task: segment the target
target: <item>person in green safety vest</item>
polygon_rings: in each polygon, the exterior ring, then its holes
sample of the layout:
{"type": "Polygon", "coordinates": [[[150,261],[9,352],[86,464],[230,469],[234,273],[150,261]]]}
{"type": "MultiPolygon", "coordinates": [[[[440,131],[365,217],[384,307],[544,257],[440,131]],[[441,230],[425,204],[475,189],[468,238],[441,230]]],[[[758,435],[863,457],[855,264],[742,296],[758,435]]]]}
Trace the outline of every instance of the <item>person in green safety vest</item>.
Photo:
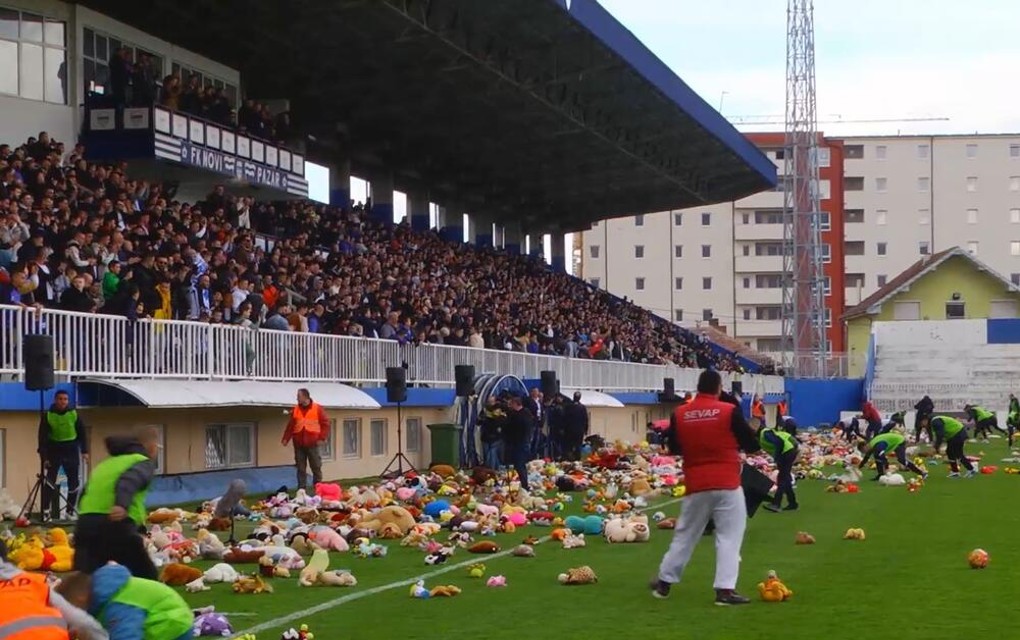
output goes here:
{"type": "Polygon", "coordinates": [[[772,502],[762,506],[772,512],[797,510],[799,506],[793,485],[793,467],[799,451],[797,440],[789,433],[773,428],[760,428],[757,435],[761,448],[773,458],[777,468],[776,490],[772,502]],[[787,506],[782,508],[782,501],[785,496],[787,500],[787,506]]]}
{"type": "Polygon", "coordinates": [[[959,477],[959,465],[961,462],[967,470],[967,477],[973,477],[976,473],[972,464],[967,458],[964,452],[967,436],[967,430],[964,424],[960,421],[948,416],[940,415],[931,419],[930,424],[935,436],[934,448],[937,454],[943,442],[946,442],[946,456],[950,460],[951,470],[949,477],[959,477]]]}
{"type": "Polygon", "coordinates": [[[77,410],[71,406],[68,392],[61,390],[54,395],[54,400],[49,410],[40,419],[38,435],[38,452],[42,460],[46,481],[42,486],[41,511],[44,520],[49,517],[55,520],[60,518],[60,501],[56,486],[58,474],[62,467],[67,480],[67,515],[73,517],[77,504],[80,484],[81,462],[88,462],[89,454],[87,435],[85,426],[77,410]]]}
{"type": "Polygon", "coordinates": [[[1007,432],[998,425],[997,417],[995,413],[977,405],[973,405],[967,404],[964,409],[968,417],[974,424],[975,428],[974,432],[975,438],[981,436],[986,443],[993,428],[1007,436],[1007,432]]]}
{"type": "Polygon", "coordinates": [[[918,467],[906,458],[906,437],[899,432],[893,431],[875,437],[865,444],[861,443],[861,450],[865,454],[859,466],[862,470],[873,455],[877,470],[877,474],[873,481],[879,480],[885,473],[889,465],[887,458],[888,452],[893,452],[899,463],[924,479],[927,479],[927,472],[918,467]]]}
{"type": "Polygon", "coordinates": [[[1009,404],[1007,422],[1008,446],[1011,447],[1013,446],[1014,435],[1020,426],[1020,402],[1014,394],[1010,392],[1009,397],[1009,404]]]}
{"type": "Polygon", "coordinates": [[[105,439],[110,456],[95,466],[86,484],[79,506],[79,517],[75,532],[74,570],[92,573],[112,561],[127,567],[135,577],[157,580],[157,571],[146,550],[144,539],[140,532],[147,518],[145,501],[149,486],[155,472],[159,447],[159,433],[153,426],[140,429],[132,436],[112,436],[105,439]]]}
{"type": "Polygon", "coordinates": [[[70,603],[94,616],[107,631],[111,640],[183,640],[193,638],[194,615],[188,604],[175,589],[160,582],[133,577],[126,567],[116,564],[107,564],[92,574],[74,573],[64,578],[56,590],[70,603]]]}

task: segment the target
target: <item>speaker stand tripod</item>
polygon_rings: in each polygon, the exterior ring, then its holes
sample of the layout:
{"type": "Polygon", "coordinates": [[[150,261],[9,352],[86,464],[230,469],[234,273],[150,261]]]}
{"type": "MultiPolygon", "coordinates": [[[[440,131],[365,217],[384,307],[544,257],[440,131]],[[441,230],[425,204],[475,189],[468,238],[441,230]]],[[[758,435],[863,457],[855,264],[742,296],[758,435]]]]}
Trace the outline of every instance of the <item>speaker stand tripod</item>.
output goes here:
{"type": "MultiPolygon", "coordinates": [[[[26,517],[31,521],[31,514],[37,502],[39,503],[39,522],[47,522],[47,511],[52,509],[52,503],[48,505],[42,501],[43,488],[48,489],[57,505],[59,511],[62,506],[65,511],[70,512],[71,506],[66,498],[60,494],[59,487],[49,481],[46,477],[46,470],[44,458],[40,454],[40,470],[36,477],[36,481],[31,490],[17,517],[19,521],[26,517]]],[[[39,390],[39,415],[40,423],[46,418],[45,401],[45,391],[39,390]]]]}
{"type": "Polygon", "coordinates": [[[397,452],[393,457],[380,475],[381,478],[388,479],[392,479],[402,476],[407,472],[412,472],[417,473],[417,470],[403,452],[402,421],[402,403],[397,401],[397,427],[398,443],[397,452]],[[406,472],[404,467],[405,463],[407,467],[406,472]]]}

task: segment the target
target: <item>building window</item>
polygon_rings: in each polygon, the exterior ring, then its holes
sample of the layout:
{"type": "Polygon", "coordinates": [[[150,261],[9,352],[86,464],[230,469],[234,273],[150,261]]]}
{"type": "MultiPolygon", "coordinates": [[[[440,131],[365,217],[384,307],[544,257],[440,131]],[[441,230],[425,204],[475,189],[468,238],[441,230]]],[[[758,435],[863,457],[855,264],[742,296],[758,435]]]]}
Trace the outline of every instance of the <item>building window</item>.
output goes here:
{"type": "Polygon", "coordinates": [[[923,256],[930,255],[930,246],[929,241],[919,241],[918,246],[919,250],[919,254],[923,256]]]}
{"type": "Polygon", "coordinates": [[[966,192],[976,192],[977,189],[978,177],[966,177],[966,192]]]}
{"type": "Polygon", "coordinates": [[[644,226],[644,215],[636,215],[634,218],[635,226],[644,226]]]}
{"type": "Polygon", "coordinates": [[[1020,256],[1020,241],[1010,241],[1010,254],[1013,256],[1020,256]]]}
{"type": "Polygon", "coordinates": [[[848,224],[859,224],[864,222],[864,209],[847,209],[844,213],[844,221],[848,224]]]}
{"type": "Polygon", "coordinates": [[[703,289],[706,290],[711,290],[712,288],[712,278],[710,277],[703,277],[703,289]]]}
{"type": "Polygon", "coordinates": [[[211,424],[206,427],[205,446],[206,469],[216,469],[255,466],[255,423],[232,423],[230,424],[211,424]]]}
{"type": "Polygon", "coordinates": [[[748,290],[751,286],[751,281],[750,277],[744,277],[743,280],[743,288],[748,290]]]}
{"type": "Polygon", "coordinates": [[[681,245],[675,245],[674,250],[674,254],[675,258],[682,258],[683,256],[683,246],[681,245]]]}
{"type": "Polygon", "coordinates": [[[674,321],[677,322],[682,322],[683,320],[683,310],[681,309],[674,309],[674,321]]]}
{"type": "Polygon", "coordinates": [[[1011,273],[1010,278],[1012,284],[1016,286],[1020,286],[1020,273],[1011,273]]]}
{"type": "Polygon", "coordinates": [[[683,288],[683,278],[681,277],[676,277],[675,280],[675,290],[682,290],[683,288]]]}
{"type": "Polygon", "coordinates": [[[831,276],[825,276],[823,280],[823,294],[827,296],[831,294],[831,276]]]}
{"type": "Polygon", "coordinates": [[[1020,144],[1010,144],[1009,147],[1009,158],[1020,158],[1020,144]]]}
{"type": "Polygon", "coordinates": [[[683,213],[681,212],[678,212],[674,213],[674,225],[677,226],[682,226],[683,218],[683,213]]]}
{"type": "Polygon", "coordinates": [[[976,256],[978,253],[979,244],[978,241],[969,241],[967,244],[967,249],[970,254],[976,256]]]}
{"type": "Polygon", "coordinates": [[[707,322],[713,320],[713,313],[712,309],[703,309],[702,316],[703,321],[707,322]]]}
{"type": "Polygon", "coordinates": [[[0,93],[18,96],[25,99],[66,105],[68,98],[67,41],[66,22],[51,20],[40,15],[0,7],[0,84],[0,93]]]}
{"type": "Polygon", "coordinates": [[[919,144],[917,147],[917,157],[920,159],[925,159],[929,158],[930,154],[930,146],[927,144],[919,144]]]}
{"type": "Polygon", "coordinates": [[[639,277],[635,279],[635,286],[636,290],[641,291],[645,289],[645,277],[639,277]]]}
{"type": "Polygon", "coordinates": [[[827,307],[824,309],[825,325],[827,328],[831,328],[832,324],[832,312],[831,308],[827,307]]]}
{"type": "Polygon", "coordinates": [[[865,277],[863,273],[850,273],[845,275],[845,286],[848,288],[856,288],[863,287],[865,283],[865,277]]]}
{"type": "Polygon", "coordinates": [[[846,241],[844,244],[844,256],[861,256],[865,255],[865,245],[864,241],[846,241]]]}
{"type": "Polygon", "coordinates": [[[640,259],[644,258],[644,250],[646,248],[642,245],[635,245],[634,250],[634,254],[635,258],[640,259]]]}
{"type": "Polygon", "coordinates": [[[329,431],[325,440],[320,443],[319,448],[322,460],[332,461],[336,459],[336,449],[335,444],[337,419],[329,419],[329,431]]]}
{"type": "Polygon", "coordinates": [[[878,242],[876,247],[877,251],[877,255],[881,256],[885,256],[887,252],[887,242],[878,242]]]}
{"type": "Polygon", "coordinates": [[[188,67],[177,62],[173,62],[171,66],[171,73],[180,77],[182,81],[182,85],[185,86],[190,82],[190,78],[195,77],[198,81],[199,85],[209,88],[222,89],[230,104],[237,106],[238,98],[239,97],[237,87],[223,80],[214,77],[197,69],[188,67]]]}
{"type": "Polygon", "coordinates": [[[875,179],[876,192],[883,193],[887,191],[887,184],[888,180],[884,177],[879,177],[875,179]]]}
{"type": "Polygon", "coordinates": [[[701,245],[701,253],[703,258],[711,258],[711,245],[701,245]]]}
{"type": "Polygon", "coordinates": [[[978,218],[978,209],[968,209],[966,213],[967,223],[970,224],[977,224],[978,218]]]}
{"type": "Polygon", "coordinates": [[[879,288],[884,287],[887,282],[887,276],[883,274],[878,274],[876,277],[876,283],[879,288]]]}
{"type": "Polygon", "coordinates": [[[946,319],[965,319],[965,303],[962,301],[951,301],[945,303],[945,311],[946,319]]]}
{"type": "Polygon", "coordinates": [[[759,274],[755,276],[755,282],[756,288],[763,289],[775,289],[782,288],[782,274],[759,274]]]}
{"type": "Polygon", "coordinates": [[[844,154],[847,159],[864,159],[864,146],[860,144],[854,144],[852,145],[845,145],[844,150],[844,154]]]}
{"type": "Polygon", "coordinates": [[[783,214],[781,210],[764,210],[762,211],[755,211],[754,215],[756,224],[782,224],[783,220],[782,218],[783,214]]]}
{"type": "Polygon", "coordinates": [[[827,231],[831,229],[831,216],[829,212],[822,211],[819,218],[820,230],[823,231],[827,231]]]}
{"type": "Polygon", "coordinates": [[[930,188],[930,177],[919,177],[917,180],[917,187],[919,192],[929,192],[930,188]]]}
{"type": "Polygon", "coordinates": [[[1014,208],[1015,209],[1010,209],[1009,213],[1010,217],[1010,222],[1014,224],[1020,223],[1020,209],[1014,208]]]}
{"type": "Polygon", "coordinates": [[[877,145],[875,149],[876,159],[881,160],[885,160],[887,156],[887,145],[877,145]]]}
{"type": "Polygon", "coordinates": [[[360,419],[354,418],[343,419],[342,433],[343,439],[342,454],[344,458],[352,459],[361,457],[362,440],[362,424],[360,419]]]}
{"type": "Polygon", "coordinates": [[[749,256],[750,254],[750,245],[745,243],[746,244],[742,244],[742,252],[743,256],[749,256]]]}
{"type": "MultiPolygon", "coordinates": [[[[165,425],[161,424],[147,424],[144,428],[156,430],[157,436],[157,442],[159,446],[156,461],[156,467],[155,474],[160,475],[165,474],[165,466],[166,462],[165,451],[165,425]]],[[[2,440],[2,433],[0,433],[0,470],[2,470],[3,455],[2,440]]],[[[0,471],[0,488],[4,487],[2,471],[0,471]]]]}
{"type": "Polygon", "coordinates": [[[409,453],[417,453],[422,450],[423,442],[423,431],[422,427],[423,421],[421,417],[413,417],[406,420],[405,433],[405,450],[409,453]]]}
{"type": "Polygon", "coordinates": [[[594,277],[589,279],[589,282],[591,286],[595,288],[599,288],[600,284],[600,278],[594,277]]]}
{"type": "Polygon", "coordinates": [[[818,166],[822,168],[830,167],[831,160],[830,157],[830,149],[826,147],[817,147],[818,166]]]}
{"type": "Polygon", "coordinates": [[[748,321],[751,320],[751,309],[749,308],[744,308],[743,311],[743,319],[748,321]]]}
{"type": "Polygon", "coordinates": [[[762,306],[760,307],[756,307],[755,312],[756,320],[763,321],[771,321],[780,320],[782,316],[781,306],[762,306]]]}
{"type": "Polygon", "coordinates": [[[388,451],[388,420],[384,419],[372,419],[370,422],[370,453],[372,457],[385,456],[388,451]]]}
{"type": "Polygon", "coordinates": [[[705,212],[701,214],[701,222],[702,226],[710,226],[711,222],[711,212],[705,212]]]}
{"type": "Polygon", "coordinates": [[[919,223],[921,225],[926,225],[930,223],[931,218],[930,214],[930,210],[926,209],[918,209],[919,223]]]}
{"type": "Polygon", "coordinates": [[[1013,192],[1020,191],[1020,176],[1011,176],[1009,179],[1009,190],[1013,192]]]}
{"type": "Polygon", "coordinates": [[[844,180],[844,191],[864,191],[864,177],[846,177],[844,180]]]}
{"type": "Polygon", "coordinates": [[[589,247],[590,257],[593,259],[598,259],[600,255],[600,245],[591,245],[589,247]]]}
{"type": "Polygon", "coordinates": [[[966,144],[966,158],[971,159],[978,157],[978,144],[966,144]]]}
{"type": "Polygon", "coordinates": [[[742,223],[743,224],[745,225],[750,224],[750,214],[748,213],[743,213],[741,217],[742,223]]]}
{"type": "Polygon", "coordinates": [[[887,224],[887,210],[877,210],[875,218],[875,224],[880,226],[887,224]]]}
{"type": "Polygon", "coordinates": [[[823,263],[831,263],[831,246],[824,242],[821,246],[821,258],[823,263]]]}
{"type": "Polygon", "coordinates": [[[783,256],[783,242],[759,242],[755,244],[755,256],[783,256]]]}

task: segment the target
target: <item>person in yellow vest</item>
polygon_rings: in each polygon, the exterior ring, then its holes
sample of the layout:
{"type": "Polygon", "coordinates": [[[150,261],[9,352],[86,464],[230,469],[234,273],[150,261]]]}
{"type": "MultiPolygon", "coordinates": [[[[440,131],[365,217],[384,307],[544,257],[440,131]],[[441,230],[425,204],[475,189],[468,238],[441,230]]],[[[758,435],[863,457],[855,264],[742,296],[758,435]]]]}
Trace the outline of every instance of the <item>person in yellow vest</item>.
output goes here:
{"type": "Polygon", "coordinates": [[[759,428],[758,433],[759,443],[762,449],[773,457],[777,470],[776,489],[772,503],[762,505],[766,509],[773,512],[783,511],[796,511],[799,507],[793,484],[793,467],[798,455],[798,445],[796,439],[787,432],[772,428],[759,428]],[[782,501],[785,496],[787,500],[787,506],[782,508],[782,501]]]}
{"type": "Polygon", "coordinates": [[[285,447],[293,440],[295,461],[297,476],[297,489],[307,489],[307,469],[310,465],[313,478],[313,485],[322,481],[321,456],[319,445],[329,437],[330,426],[328,417],[322,407],[312,400],[308,389],[302,388],[297,391],[297,403],[292,410],[291,417],[285,429],[281,442],[285,447]]]}
{"type": "Polygon", "coordinates": [[[112,561],[127,567],[134,576],[156,580],[158,573],[146,550],[144,539],[140,532],[147,519],[145,499],[156,468],[159,447],[159,432],[151,426],[137,430],[133,436],[112,436],[105,439],[109,456],[94,468],[86,484],[79,506],[79,517],[75,532],[74,570],[92,573],[112,561]]]}
{"type": "Polygon", "coordinates": [[[88,462],[88,443],[85,425],[76,409],[70,405],[69,393],[62,390],[56,392],[51,408],[41,417],[38,435],[38,452],[42,460],[46,478],[42,488],[42,503],[41,510],[44,521],[48,516],[55,520],[60,518],[60,501],[56,486],[59,470],[63,468],[67,481],[67,512],[69,517],[73,517],[77,505],[80,483],[80,461],[88,462]]]}
{"type": "Polygon", "coordinates": [[[71,604],[94,615],[108,632],[110,640],[189,640],[193,637],[194,615],[188,604],[174,588],[157,581],[133,577],[126,567],[112,563],[97,570],[94,574],[74,573],[63,579],[57,590],[71,604]]]}
{"type": "Polygon", "coordinates": [[[7,640],[67,640],[72,637],[82,640],[108,640],[109,636],[98,622],[66,601],[60,594],[53,590],[44,574],[23,571],[7,560],[7,547],[0,539],[0,638],[7,640]]]}

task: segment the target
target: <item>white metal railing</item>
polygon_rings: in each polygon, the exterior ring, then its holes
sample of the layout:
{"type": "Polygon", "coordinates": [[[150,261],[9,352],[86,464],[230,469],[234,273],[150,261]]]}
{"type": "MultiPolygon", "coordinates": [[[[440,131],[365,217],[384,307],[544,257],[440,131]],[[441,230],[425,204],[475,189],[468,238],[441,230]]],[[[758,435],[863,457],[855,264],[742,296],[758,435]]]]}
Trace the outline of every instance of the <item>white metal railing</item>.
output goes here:
{"type": "MultiPolygon", "coordinates": [[[[248,379],[282,381],[335,381],[376,386],[385,383],[385,367],[408,364],[407,381],[437,387],[453,387],[456,364],[473,364],[477,372],[508,374],[524,378],[539,378],[541,370],[556,370],[562,387],[608,391],[661,391],[664,377],[674,377],[677,390],[693,390],[699,372],[695,369],[614,361],[593,360],[444,345],[400,345],[396,341],[329,335],[286,332],[182,321],[130,320],[117,316],[0,306],[0,375],[21,379],[23,371],[22,335],[40,332],[54,337],[56,373],[61,376],[119,378],[248,379]]],[[[724,373],[725,386],[735,379],[742,380],[745,391],[761,393],[783,393],[783,377],[724,373]]]]}

